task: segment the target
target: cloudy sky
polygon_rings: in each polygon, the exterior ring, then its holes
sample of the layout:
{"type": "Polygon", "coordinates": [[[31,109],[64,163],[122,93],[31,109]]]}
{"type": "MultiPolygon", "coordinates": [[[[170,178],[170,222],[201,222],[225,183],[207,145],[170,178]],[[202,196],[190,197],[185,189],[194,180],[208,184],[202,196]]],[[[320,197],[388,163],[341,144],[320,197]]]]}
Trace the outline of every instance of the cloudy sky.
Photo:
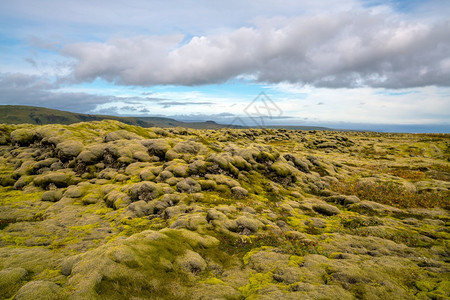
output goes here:
{"type": "Polygon", "coordinates": [[[450,6],[448,0],[239,0],[217,1],[206,0],[188,1],[175,0],[159,1],[133,0],[120,1],[92,0],[16,0],[0,2],[0,104],[33,105],[84,113],[152,116],[157,115],[172,116],[185,120],[214,120],[227,123],[236,117],[265,116],[266,124],[329,124],[333,123],[408,124],[450,124],[450,6]]]}

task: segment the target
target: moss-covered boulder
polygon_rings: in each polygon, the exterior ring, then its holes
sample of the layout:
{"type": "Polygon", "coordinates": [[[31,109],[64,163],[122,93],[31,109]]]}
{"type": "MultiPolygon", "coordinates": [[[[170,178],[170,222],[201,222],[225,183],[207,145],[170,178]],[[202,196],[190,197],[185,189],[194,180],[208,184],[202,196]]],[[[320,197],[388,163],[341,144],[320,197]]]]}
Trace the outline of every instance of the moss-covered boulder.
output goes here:
{"type": "Polygon", "coordinates": [[[106,145],[102,144],[93,144],[95,145],[90,145],[85,148],[77,157],[77,160],[83,163],[88,164],[93,164],[98,162],[103,159],[104,154],[106,149],[106,145]]]}
{"type": "Polygon", "coordinates": [[[198,253],[191,250],[186,250],[184,254],[176,258],[176,263],[183,271],[192,273],[196,274],[201,272],[205,270],[207,265],[205,261],[198,253]]]}
{"type": "Polygon", "coordinates": [[[138,218],[146,216],[153,212],[152,206],[147,203],[147,202],[143,200],[139,200],[130,204],[127,208],[129,211],[133,213],[134,217],[136,217],[138,218]]]}
{"type": "Polygon", "coordinates": [[[144,182],[137,183],[130,187],[129,192],[128,190],[131,200],[134,201],[143,200],[147,201],[155,199],[164,194],[164,190],[162,185],[152,182],[148,181],[144,181],[144,182]]]}
{"type": "Polygon", "coordinates": [[[309,164],[310,164],[308,160],[304,159],[301,158],[292,154],[285,154],[284,157],[287,161],[292,163],[299,171],[306,173],[310,173],[309,164]]]}
{"type": "Polygon", "coordinates": [[[244,198],[248,195],[248,191],[242,187],[236,186],[237,187],[232,187],[231,190],[232,194],[235,198],[240,199],[244,198]]]}
{"type": "Polygon", "coordinates": [[[203,176],[205,175],[207,171],[208,165],[205,161],[201,159],[197,159],[188,165],[188,171],[190,175],[197,176],[203,176]]]}
{"type": "Polygon", "coordinates": [[[115,190],[112,190],[105,195],[104,199],[107,206],[115,209],[119,209],[125,207],[127,207],[130,203],[131,205],[131,200],[129,196],[126,193],[115,190]]]}
{"type": "Polygon", "coordinates": [[[36,177],[35,177],[33,181],[35,185],[45,188],[49,186],[49,185],[53,185],[57,187],[66,187],[72,184],[76,183],[77,179],[75,177],[75,173],[71,170],[59,170],[61,171],[56,171],[54,172],[50,171],[36,177]]]}
{"type": "Polygon", "coordinates": [[[83,149],[83,143],[79,141],[75,140],[68,140],[57,144],[57,148],[56,146],[57,151],[59,151],[59,156],[64,159],[70,159],[74,157],[77,157],[83,149]]]}
{"type": "Polygon", "coordinates": [[[236,221],[237,224],[241,234],[247,235],[256,233],[259,229],[263,227],[264,224],[253,216],[240,216],[236,221]]]}
{"type": "Polygon", "coordinates": [[[21,146],[27,146],[35,142],[38,138],[36,132],[34,128],[22,128],[12,131],[11,133],[10,140],[11,138],[11,143],[20,145],[21,146]]]}
{"type": "Polygon", "coordinates": [[[56,202],[60,200],[63,196],[63,192],[60,190],[52,190],[50,191],[44,192],[41,199],[43,201],[56,202]]]}
{"type": "Polygon", "coordinates": [[[5,299],[6,298],[13,296],[16,292],[22,285],[26,279],[27,275],[28,275],[28,271],[23,268],[19,267],[14,268],[7,268],[0,271],[0,285],[1,293],[5,299]]]}
{"type": "Polygon", "coordinates": [[[161,159],[165,159],[166,152],[170,150],[171,146],[168,140],[166,139],[151,139],[149,140],[145,140],[141,141],[142,145],[143,145],[148,148],[149,153],[158,157],[161,159]]]}
{"type": "Polygon", "coordinates": [[[198,182],[193,179],[189,177],[181,181],[177,184],[177,190],[183,193],[193,193],[200,192],[201,190],[201,186],[198,182]]]}
{"type": "Polygon", "coordinates": [[[0,174],[0,186],[12,186],[14,185],[16,181],[13,179],[11,175],[6,175],[0,174]]]}
{"type": "Polygon", "coordinates": [[[144,138],[140,136],[133,132],[132,132],[125,130],[118,130],[109,133],[105,135],[104,140],[106,142],[116,141],[119,140],[123,139],[130,140],[136,139],[139,140],[144,138]]]}
{"type": "Polygon", "coordinates": [[[183,153],[196,154],[200,151],[205,148],[203,145],[193,141],[186,141],[184,142],[180,142],[176,144],[175,145],[173,148],[174,151],[179,153],[183,153]]]}
{"type": "Polygon", "coordinates": [[[335,196],[330,196],[325,198],[325,201],[339,204],[345,206],[349,206],[349,205],[357,203],[361,201],[357,196],[351,195],[333,195],[335,196]]]}
{"type": "Polygon", "coordinates": [[[313,210],[318,213],[327,216],[331,216],[336,215],[340,213],[340,210],[336,207],[335,206],[323,203],[317,203],[319,204],[314,204],[312,207],[313,210]]]}
{"type": "Polygon", "coordinates": [[[29,282],[20,288],[16,295],[13,299],[22,300],[27,300],[42,299],[55,300],[68,299],[68,296],[63,290],[60,286],[52,282],[43,280],[38,280],[29,282]]]}

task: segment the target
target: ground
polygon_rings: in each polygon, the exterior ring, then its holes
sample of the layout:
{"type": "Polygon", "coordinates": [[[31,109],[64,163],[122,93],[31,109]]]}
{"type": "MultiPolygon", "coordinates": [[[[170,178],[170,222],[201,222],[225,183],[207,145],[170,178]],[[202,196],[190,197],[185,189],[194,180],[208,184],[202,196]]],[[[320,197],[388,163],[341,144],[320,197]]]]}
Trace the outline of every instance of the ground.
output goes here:
{"type": "Polygon", "coordinates": [[[141,128],[114,121],[102,121],[62,125],[0,125],[0,281],[1,299],[330,299],[448,299],[450,288],[449,274],[450,136],[434,134],[387,134],[368,132],[307,131],[275,129],[235,129],[201,130],[178,128],[141,128]]]}

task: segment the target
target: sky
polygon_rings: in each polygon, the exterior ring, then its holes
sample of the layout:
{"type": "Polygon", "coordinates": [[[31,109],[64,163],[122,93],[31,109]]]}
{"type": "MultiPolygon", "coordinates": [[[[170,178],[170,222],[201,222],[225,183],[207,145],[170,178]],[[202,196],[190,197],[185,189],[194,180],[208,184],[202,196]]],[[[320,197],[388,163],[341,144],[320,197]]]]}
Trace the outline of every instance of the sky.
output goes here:
{"type": "Polygon", "coordinates": [[[450,132],[450,4],[448,0],[277,0],[182,1],[178,0],[157,1],[135,0],[118,1],[17,0],[0,2],[0,104],[39,106],[81,113],[138,116],[167,116],[186,121],[213,120],[223,124],[240,122],[244,125],[327,125],[351,129],[372,124],[372,128],[385,124],[428,128],[436,124],[441,132],[450,132]]]}

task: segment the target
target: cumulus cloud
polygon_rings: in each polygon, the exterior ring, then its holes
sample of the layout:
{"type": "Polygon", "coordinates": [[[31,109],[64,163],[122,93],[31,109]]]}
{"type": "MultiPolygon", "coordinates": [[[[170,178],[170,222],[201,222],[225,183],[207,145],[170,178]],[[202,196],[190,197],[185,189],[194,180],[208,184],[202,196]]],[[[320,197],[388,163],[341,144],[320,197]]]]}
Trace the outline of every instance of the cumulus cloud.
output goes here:
{"type": "Polygon", "coordinates": [[[165,101],[163,102],[157,103],[165,108],[168,108],[174,106],[185,106],[202,105],[211,105],[215,103],[209,102],[189,102],[183,101],[185,102],[173,101],[165,101]]]}
{"type": "Polygon", "coordinates": [[[284,19],[271,19],[259,20],[256,27],[243,27],[222,35],[196,36],[185,43],[182,35],[158,36],[143,36],[128,38],[114,38],[104,42],[79,43],[66,45],[61,52],[75,59],[73,75],[77,80],[88,81],[100,78],[119,84],[146,86],[161,84],[188,85],[197,85],[223,82],[238,76],[253,75],[257,82],[274,83],[287,82],[334,88],[363,86],[389,88],[403,88],[433,85],[450,86],[450,20],[435,23],[415,22],[401,19],[398,15],[357,10],[331,15],[327,14],[284,19]]]}
{"type": "Polygon", "coordinates": [[[38,106],[78,112],[88,112],[96,107],[100,103],[106,103],[111,101],[111,97],[105,96],[92,95],[84,93],[67,93],[55,91],[58,87],[56,84],[40,76],[17,73],[0,73],[0,104],[10,104],[21,105],[38,106]]]}
{"type": "Polygon", "coordinates": [[[143,100],[148,101],[157,101],[161,99],[145,98],[134,99],[133,97],[127,98],[120,98],[112,96],[95,95],[82,92],[66,92],[60,91],[58,85],[50,80],[38,75],[32,75],[20,73],[0,73],[0,105],[5,105],[9,104],[20,105],[37,106],[83,113],[88,113],[94,110],[99,105],[109,103],[112,101],[124,100],[125,101],[140,100],[140,104],[143,100]]]}
{"type": "Polygon", "coordinates": [[[151,112],[147,109],[148,105],[158,105],[165,108],[176,106],[211,105],[215,103],[207,101],[176,101],[171,99],[145,96],[129,97],[106,96],[80,92],[71,92],[61,91],[58,84],[38,75],[32,75],[20,73],[0,73],[0,105],[10,104],[21,105],[38,106],[83,113],[101,113],[120,114],[122,110],[130,114],[143,114],[151,112]],[[116,103],[115,106],[109,107],[109,103],[116,103]],[[98,108],[105,104],[108,108],[98,108]],[[116,104],[121,103],[121,105],[116,104]]]}

